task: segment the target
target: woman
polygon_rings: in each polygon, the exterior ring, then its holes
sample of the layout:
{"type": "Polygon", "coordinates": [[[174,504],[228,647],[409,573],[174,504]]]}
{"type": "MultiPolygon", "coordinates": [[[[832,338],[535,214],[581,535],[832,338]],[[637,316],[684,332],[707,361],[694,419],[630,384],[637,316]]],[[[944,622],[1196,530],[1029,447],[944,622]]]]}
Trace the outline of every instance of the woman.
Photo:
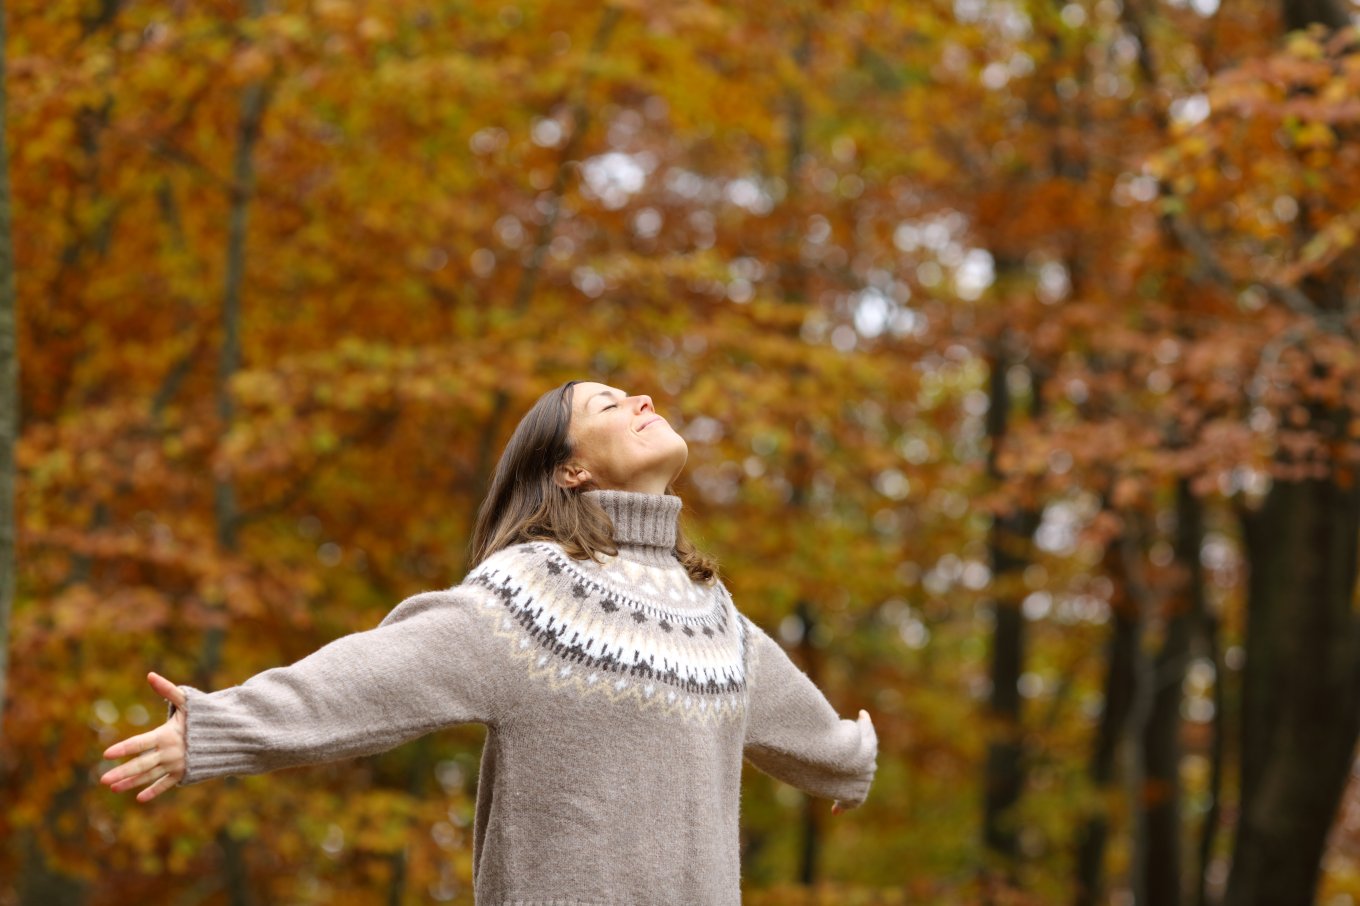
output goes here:
{"type": "Polygon", "coordinates": [[[742,758],[809,793],[836,800],[834,812],[863,802],[876,768],[877,739],[867,713],[843,721],[777,643],[738,612],[712,566],[677,530],[680,501],[669,489],[687,460],[687,444],[654,409],[651,400],[593,382],[570,382],[543,395],[516,428],[497,467],[473,535],[473,570],[459,586],[404,599],[375,629],[343,637],[290,667],[265,671],[240,686],[209,694],[150,675],[152,687],[171,704],[166,725],[109,747],[104,757],[130,759],[101,778],[116,792],[143,787],[137,798],[145,802],[179,784],[378,752],[441,727],[465,721],[487,725],[473,830],[476,900],[488,904],[739,904],[738,811],[742,758]]]}

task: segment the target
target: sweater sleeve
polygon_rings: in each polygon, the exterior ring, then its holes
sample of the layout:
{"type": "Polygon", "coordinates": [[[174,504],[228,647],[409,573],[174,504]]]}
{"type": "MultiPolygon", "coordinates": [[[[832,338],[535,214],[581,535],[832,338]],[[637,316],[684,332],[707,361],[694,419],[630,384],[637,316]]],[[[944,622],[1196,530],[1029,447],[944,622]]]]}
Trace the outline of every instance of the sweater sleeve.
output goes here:
{"type": "Polygon", "coordinates": [[[839,801],[846,808],[858,806],[866,799],[877,765],[877,736],[866,712],[856,721],[840,718],[818,688],[769,635],[747,620],[752,649],[748,678],[750,700],[744,754],[758,769],[807,793],[839,801]]]}
{"type": "Polygon", "coordinates": [[[374,629],[343,636],[288,667],[267,670],[234,687],[208,694],[186,686],[187,768],[183,785],[228,775],[262,773],[294,765],[319,763],[378,752],[442,727],[465,722],[494,723],[500,698],[494,671],[481,658],[494,648],[485,639],[487,620],[473,611],[481,605],[470,588],[458,587],[444,591],[421,593],[405,599],[374,629]]]}

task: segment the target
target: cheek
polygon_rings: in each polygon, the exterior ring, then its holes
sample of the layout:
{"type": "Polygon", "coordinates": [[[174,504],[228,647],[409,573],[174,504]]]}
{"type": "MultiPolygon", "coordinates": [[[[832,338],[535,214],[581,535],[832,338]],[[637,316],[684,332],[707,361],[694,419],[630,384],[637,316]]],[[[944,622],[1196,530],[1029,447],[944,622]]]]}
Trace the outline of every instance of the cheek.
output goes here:
{"type": "Polygon", "coordinates": [[[606,426],[595,422],[572,432],[571,439],[576,459],[590,471],[607,471],[609,464],[615,457],[616,439],[612,437],[606,426]]]}

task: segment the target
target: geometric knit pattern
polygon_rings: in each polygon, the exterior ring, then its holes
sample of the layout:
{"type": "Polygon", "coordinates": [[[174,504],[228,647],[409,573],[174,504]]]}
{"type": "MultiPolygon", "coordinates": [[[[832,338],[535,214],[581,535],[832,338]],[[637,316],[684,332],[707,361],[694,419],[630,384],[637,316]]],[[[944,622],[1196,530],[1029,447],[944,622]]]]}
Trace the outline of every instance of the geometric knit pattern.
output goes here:
{"type": "Polygon", "coordinates": [[[617,556],[602,556],[603,562],[572,559],[552,542],[529,542],[499,551],[470,573],[465,583],[491,592],[480,609],[497,620],[496,630],[531,675],[557,689],[569,688],[586,695],[596,694],[694,722],[737,720],[746,710],[747,627],[722,583],[696,584],[678,564],[665,568],[617,556]]]}

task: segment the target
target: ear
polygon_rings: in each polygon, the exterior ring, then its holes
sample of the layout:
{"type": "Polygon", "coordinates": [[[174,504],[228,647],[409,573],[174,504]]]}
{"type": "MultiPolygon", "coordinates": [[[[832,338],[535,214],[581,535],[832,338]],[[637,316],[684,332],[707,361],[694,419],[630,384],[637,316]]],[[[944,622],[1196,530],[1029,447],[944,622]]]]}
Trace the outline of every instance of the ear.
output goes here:
{"type": "Polygon", "coordinates": [[[568,490],[580,487],[590,482],[592,477],[588,470],[576,463],[570,462],[560,466],[553,472],[553,480],[559,486],[568,490]]]}

